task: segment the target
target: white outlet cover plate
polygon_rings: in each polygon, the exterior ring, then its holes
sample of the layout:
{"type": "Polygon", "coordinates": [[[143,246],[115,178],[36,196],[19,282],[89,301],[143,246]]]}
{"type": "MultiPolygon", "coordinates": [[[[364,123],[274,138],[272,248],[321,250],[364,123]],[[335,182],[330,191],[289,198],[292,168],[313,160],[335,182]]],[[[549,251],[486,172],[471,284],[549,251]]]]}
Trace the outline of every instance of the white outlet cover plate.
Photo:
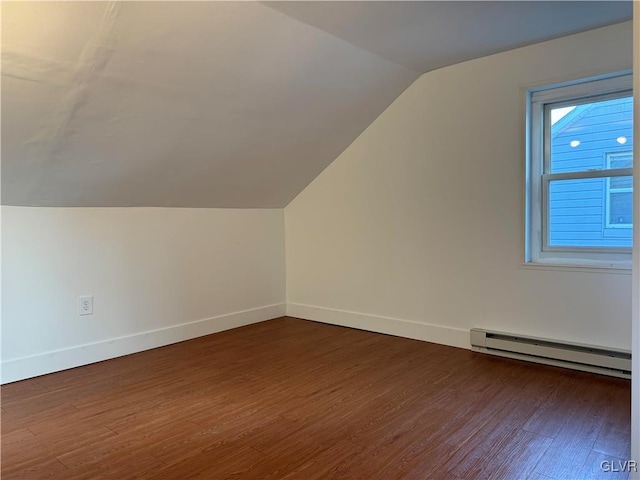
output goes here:
{"type": "Polygon", "coordinates": [[[79,296],[79,315],[83,316],[84,315],[93,315],[93,296],[79,296]]]}

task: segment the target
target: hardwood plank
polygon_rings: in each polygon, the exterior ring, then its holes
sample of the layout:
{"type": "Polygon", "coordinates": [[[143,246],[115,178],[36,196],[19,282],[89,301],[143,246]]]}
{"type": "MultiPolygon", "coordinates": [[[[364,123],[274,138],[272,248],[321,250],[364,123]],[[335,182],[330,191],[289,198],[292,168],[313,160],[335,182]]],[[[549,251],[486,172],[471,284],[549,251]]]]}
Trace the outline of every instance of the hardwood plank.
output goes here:
{"type": "MultiPolygon", "coordinates": [[[[283,417],[278,422],[264,427],[253,433],[248,441],[252,448],[270,458],[276,458],[284,456],[294,458],[298,465],[318,455],[343,439],[342,434],[326,423],[310,422],[298,420],[291,420],[283,417]]],[[[289,459],[287,463],[293,463],[289,459]]]]}
{"type": "Polygon", "coordinates": [[[40,408],[32,412],[28,410],[21,410],[17,411],[9,410],[3,415],[1,420],[3,433],[8,433],[25,428],[33,427],[39,423],[54,420],[62,419],[70,415],[77,413],[77,409],[72,404],[65,404],[56,406],[40,408]]]}
{"type": "Polygon", "coordinates": [[[2,392],[1,478],[85,480],[102,478],[197,479],[360,479],[364,480],[423,479],[445,480],[597,478],[599,463],[605,459],[624,459],[629,450],[630,387],[627,381],[493,357],[441,345],[288,318],[282,318],[4,386],[2,392]]]}
{"type": "Polygon", "coordinates": [[[540,474],[534,471],[527,477],[527,480],[555,480],[550,477],[540,474]]]}
{"type": "Polygon", "coordinates": [[[557,382],[558,388],[551,391],[549,397],[541,404],[539,409],[535,412],[524,427],[525,430],[545,436],[553,438],[563,429],[575,408],[575,399],[583,395],[588,395],[588,388],[574,372],[563,371],[562,369],[558,369],[557,382]]]}
{"type": "Polygon", "coordinates": [[[440,479],[453,478],[457,476],[448,470],[455,464],[454,457],[461,451],[473,453],[465,446],[481,432],[489,432],[494,427],[489,425],[493,417],[505,407],[512,399],[508,396],[494,396],[490,395],[473,398],[466,397],[460,404],[460,408],[453,413],[446,409],[439,413],[426,415],[431,421],[425,425],[426,428],[419,437],[406,444],[395,446],[394,442],[389,445],[396,449],[398,455],[393,464],[381,467],[382,478],[429,478],[440,479]]]}
{"type": "Polygon", "coordinates": [[[7,433],[3,433],[1,438],[1,442],[3,446],[7,446],[16,443],[27,442],[35,437],[35,435],[29,429],[25,428],[23,429],[17,430],[7,433]]]}
{"type": "Polygon", "coordinates": [[[631,444],[631,438],[630,431],[626,430],[621,430],[617,424],[610,421],[606,421],[594,445],[593,450],[599,453],[625,459],[630,458],[631,444]]]}
{"type": "Polygon", "coordinates": [[[24,480],[47,479],[64,479],[69,478],[69,472],[67,468],[54,458],[44,458],[37,460],[25,463],[18,463],[5,467],[3,464],[2,471],[2,477],[7,478],[24,480]]]}
{"type": "MultiPolygon", "coordinates": [[[[601,431],[595,442],[593,449],[598,452],[616,457],[625,459],[630,458],[631,440],[630,430],[626,426],[631,408],[631,400],[630,395],[625,394],[621,395],[610,395],[607,403],[609,407],[608,413],[601,431]]],[[[617,389],[611,389],[615,392],[617,389]]]]}
{"type": "Polygon", "coordinates": [[[431,453],[442,446],[438,434],[448,428],[449,422],[448,412],[431,408],[422,408],[413,420],[394,422],[393,420],[386,424],[389,430],[388,434],[382,435],[376,430],[365,430],[367,436],[360,434],[355,437],[364,450],[359,456],[360,462],[357,472],[363,478],[378,479],[393,478],[407,478],[416,468],[412,465],[424,461],[428,464],[421,477],[425,479],[425,473],[434,471],[439,465],[438,459],[431,453]]]}
{"type": "Polygon", "coordinates": [[[295,469],[290,473],[282,478],[285,480],[322,480],[330,478],[333,479],[364,479],[365,477],[358,473],[359,459],[357,455],[365,449],[347,440],[341,440],[295,469]]]}
{"type": "Polygon", "coordinates": [[[608,383],[609,378],[597,383],[591,383],[587,390],[585,385],[576,386],[573,395],[573,405],[564,422],[562,430],[557,433],[549,448],[549,452],[537,465],[535,471],[548,476],[559,478],[572,478],[589,456],[594,445],[603,427],[610,405],[607,401],[610,399],[608,383]]]}
{"type": "Polygon", "coordinates": [[[538,462],[546,453],[552,441],[550,437],[546,437],[523,430],[519,430],[500,451],[496,452],[494,456],[488,459],[483,466],[483,477],[485,473],[487,479],[511,479],[516,480],[520,479],[525,480],[530,478],[538,462]]]}
{"type": "Polygon", "coordinates": [[[25,436],[20,442],[6,443],[4,434],[2,440],[3,448],[7,449],[6,453],[14,462],[23,461],[30,461],[44,455],[51,457],[57,457],[63,454],[73,452],[84,447],[88,444],[92,445],[103,441],[118,434],[104,427],[97,427],[89,430],[77,430],[73,436],[69,436],[68,431],[64,428],[42,435],[33,435],[29,437],[25,436]]]}
{"type": "Polygon", "coordinates": [[[90,467],[83,469],[68,470],[67,480],[96,480],[100,479],[121,480],[135,480],[147,478],[150,475],[158,468],[158,463],[156,459],[148,455],[119,455],[107,459],[104,463],[94,467],[90,467]]]}
{"type": "Polygon", "coordinates": [[[165,464],[174,464],[189,458],[196,452],[214,449],[224,446],[230,443],[236,443],[251,446],[250,438],[257,431],[264,428],[270,429],[281,420],[281,417],[262,416],[260,412],[250,411],[252,412],[239,412],[221,417],[219,423],[208,426],[190,424],[189,430],[168,442],[164,441],[146,445],[145,450],[151,455],[160,460],[165,464]]]}
{"type": "Polygon", "coordinates": [[[16,382],[4,385],[0,388],[0,392],[2,399],[3,408],[3,413],[6,405],[15,401],[24,402],[32,396],[37,396],[49,392],[42,384],[40,378],[34,378],[27,382],[16,382]]]}
{"type": "Polygon", "coordinates": [[[158,468],[145,477],[150,480],[183,479],[211,479],[246,478],[245,473],[251,470],[252,466],[265,458],[262,454],[248,447],[233,442],[196,452],[187,458],[176,463],[158,468]]]}
{"type": "MultiPolygon", "coordinates": [[[[519,402],[516,397],[494,414],[486,425],[487,431],[483,430],[477,431],[469,441],[464,444],[464,448],[459,449],[449,462],[454,466],[447,471],[460,478],[472,479],[489,478],[488,472],[492,471],[505,461],[497,462],[497,458],[511,457],[511,452],[523,446],[519,445],[524,441],[535,450],[534,433],[527,437],[521,434],[521,428],[534,411],[534,407],[519,402]]],[[[535,440],[540,440],[542,450],[539,454],[543,454],[552,440],[538,435],[535,440]],[[545,442],[545,438],[550,441],[545,442]]],[[[533,471],[534,463],[528,471],[533,471]]]]}

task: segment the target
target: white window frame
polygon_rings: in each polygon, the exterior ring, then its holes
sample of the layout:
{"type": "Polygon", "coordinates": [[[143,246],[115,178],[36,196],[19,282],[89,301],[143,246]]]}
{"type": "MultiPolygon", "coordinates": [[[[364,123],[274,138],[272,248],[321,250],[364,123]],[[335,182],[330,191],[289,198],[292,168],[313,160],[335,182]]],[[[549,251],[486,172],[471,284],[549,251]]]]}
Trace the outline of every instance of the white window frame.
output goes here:
{"type": "MultiPolygon", "coordinates": [[[[633,187],[617,188],[612,188],[610,184],[611,178],[610,176],[606,181],[605,194],[605,228],[610,229],[632,229],[632,223],[623,224],[621,223],[611,223],[610,220],[611,193],[633,193],[633,187]]],[[[633,153],[632,151],[626,151],[624,152],[611,152],[606,154],[606,167],[610,169],[611,161],[619,157],[632,157],[633,153]]]]}
{"type": "Polygon", "coordinates": [[[550,173],[550,114],[551,108],[580,104],[632,95],[632,76],[628,71],[620,73],[590,78],[532,89],[527,92],[527,162],[526,167],[525,262],[529,264],[540,264],[605,268],[627,268],[631,263],[632,248],[607,247],[549,246],[549,186],[551,181],[633,175],[633,168],[607,170],[603,169],[561,173],[550,173]]]}

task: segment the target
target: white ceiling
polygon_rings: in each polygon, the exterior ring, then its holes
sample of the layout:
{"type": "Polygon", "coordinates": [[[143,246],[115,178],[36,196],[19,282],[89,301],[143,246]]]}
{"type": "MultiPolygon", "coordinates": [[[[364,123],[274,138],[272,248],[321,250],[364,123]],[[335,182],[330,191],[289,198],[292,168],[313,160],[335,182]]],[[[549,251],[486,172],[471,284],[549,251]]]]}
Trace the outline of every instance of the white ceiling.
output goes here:
{"type": "Polygon", "coordinates": [[[16,205],[75,206],[283,207],[365,129],[423,71],[537,41],[629,19],[632,2],[588,2],[288,2],[263,4],[252,2],[2,2],[2,203],[16,205]]]}

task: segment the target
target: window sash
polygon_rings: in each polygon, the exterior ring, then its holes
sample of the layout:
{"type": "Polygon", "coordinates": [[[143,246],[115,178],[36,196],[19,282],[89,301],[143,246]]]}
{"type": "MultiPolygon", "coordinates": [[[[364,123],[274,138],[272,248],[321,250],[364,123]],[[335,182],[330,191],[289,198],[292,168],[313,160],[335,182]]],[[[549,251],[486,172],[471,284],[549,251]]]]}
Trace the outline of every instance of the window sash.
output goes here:
{"type": "Polygon", "coordinates": [[[550,200],[549,191],[551,182],[559,180],[574,180],[604,178],[612,178],[622,176],[629,176],[633,175],[633,168],[614,169],[606,170],[607,169],[572,172],[567,172],[542,175],[542,188],[543,222],[542,233],[543,239],[542,252],[564,252],[575,251],[587,253],[589,252],[612,253],[627,253],[633,250],[629,247],[595,247],[573,246],[560,246],[550,245],[550,227],[549,223],[550,211],[550,200]]]}
{"type": "Polygon", "coordinates": [[[625,91],[629,92],[633,92],[632,81],[632,75],[630,71],[625,71],[614,74],[604,75],[597,77],[543,87],[536,90],[531,93],[531,101],[534,103],[546,104],[558,102],[571,102],[603,95],[614,94],[625,91]]]}
{"type": "Polygon", "coordinates": [[[628,168],[608,169],[595,169],[573,172],[547,173],[542,175],[542,182],[548,182],[556,180],[575,180],[586,179],[605,178],[623,176],[633,176],[633,167],[626,167],[628,168]]]}

